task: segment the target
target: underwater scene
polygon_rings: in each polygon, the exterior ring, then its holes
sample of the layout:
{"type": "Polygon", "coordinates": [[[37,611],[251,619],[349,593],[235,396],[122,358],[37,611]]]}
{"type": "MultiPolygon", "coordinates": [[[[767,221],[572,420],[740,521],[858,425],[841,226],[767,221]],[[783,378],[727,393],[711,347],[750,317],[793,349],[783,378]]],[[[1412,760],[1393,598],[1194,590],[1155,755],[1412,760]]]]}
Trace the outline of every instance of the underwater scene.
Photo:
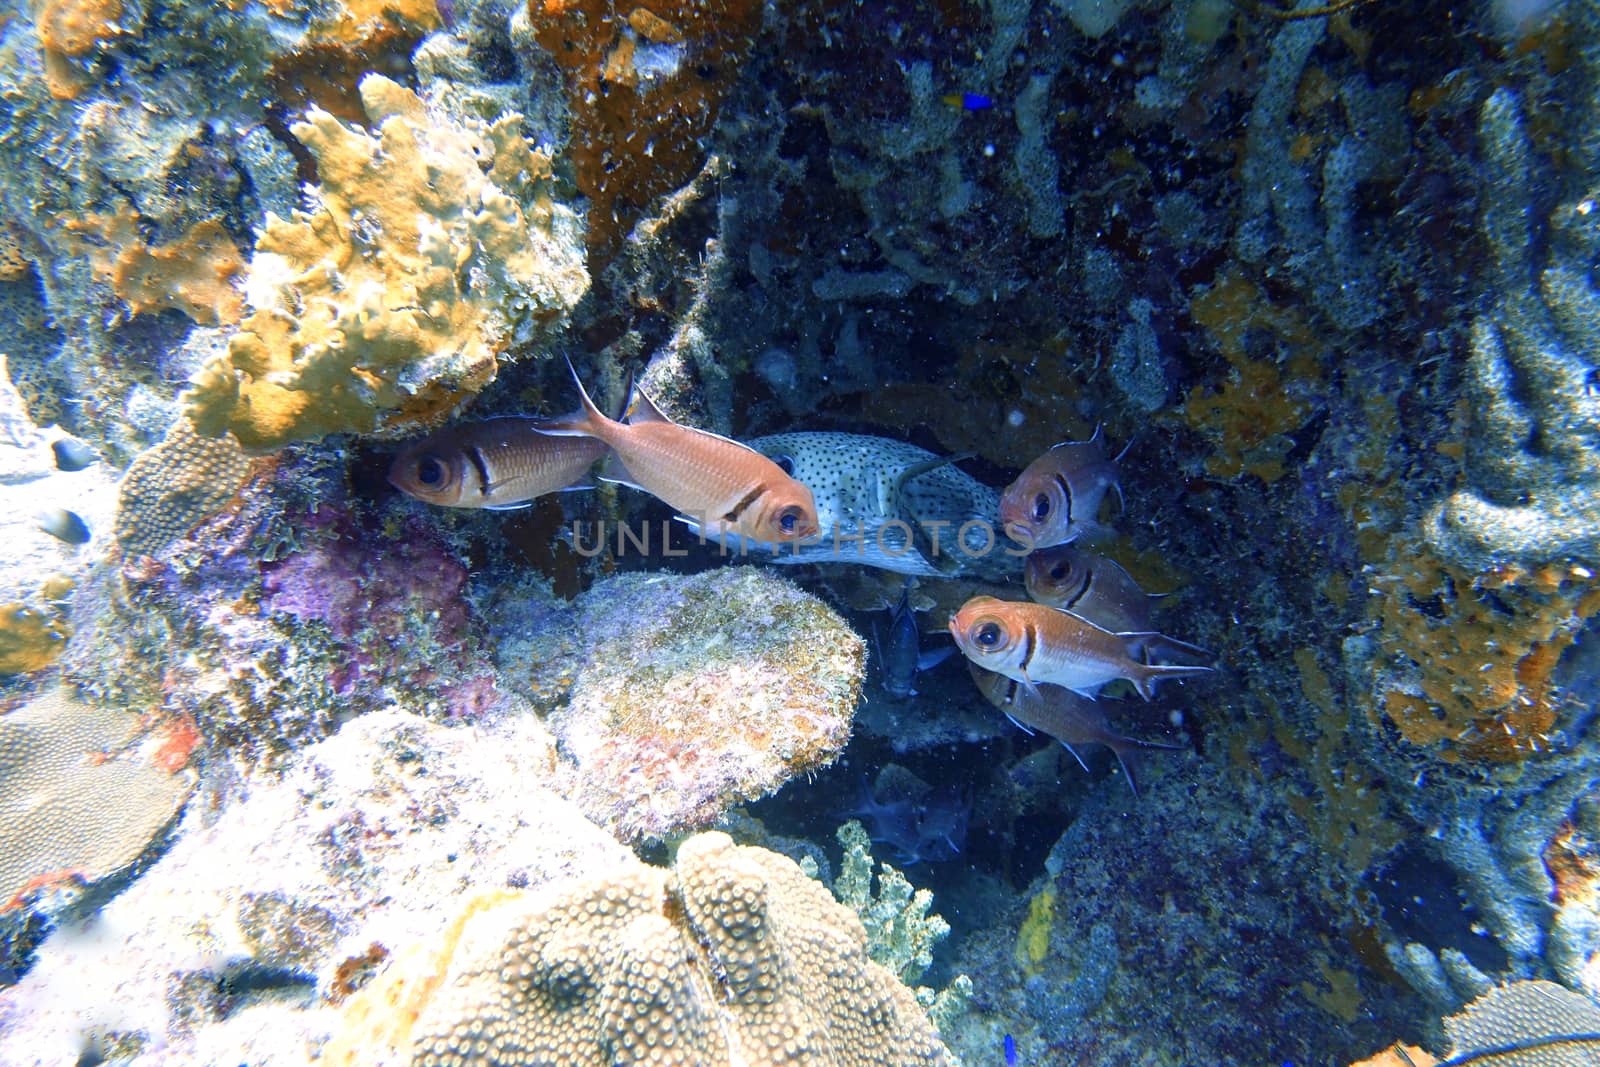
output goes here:
{"type": "Polygon", "coordinates": [[[927,1067],[1600,1067],[1600,0],[0,0],[0,1067],[927,1067]]]}

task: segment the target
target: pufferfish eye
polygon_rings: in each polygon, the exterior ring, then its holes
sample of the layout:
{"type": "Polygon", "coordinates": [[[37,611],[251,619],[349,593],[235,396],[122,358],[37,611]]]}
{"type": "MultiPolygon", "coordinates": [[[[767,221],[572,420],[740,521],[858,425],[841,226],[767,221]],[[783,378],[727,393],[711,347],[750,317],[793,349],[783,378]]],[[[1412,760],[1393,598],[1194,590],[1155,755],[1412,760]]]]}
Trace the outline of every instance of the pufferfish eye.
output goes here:
{"type": "Polygon", "coordinates": [[[1036,495],[1033,510],[1033,517],[1035,521],[1042,521],[1048,517],[1051,509],[1051,502],[1046,494],[1041,493],[1036,495]]]}
{"type": "Polygon", "coordinates": [[[986,621],[975,627],[972,633],[973,641],[978,645],[985,648],[992,648],[1000,642],[1002,635],[1001,625],[993,621],[986,621]]]}
{"type": "Polygon", "coordinates": [[[1049,570],[1048,574],[1051,579],[1058,582],[1063,580],[1066,576],[1067,572],[1067,567],[1065,563],[1058,563],[1049,570]]]}
{"type": "Polygon", "coordinates": [[[781,469],[785,475],[793,476],[794,472],[794,459],[790,456],[786,454],[778,454],[770,457],[773,463],[781,469]]]}
{"type": "Polygon", "coordinates": [[[417,468],[417,480],[420,485],[426,488],[436,488],[442,486],[446,477],[446,468],[443,462],[434,456],[428,456],[419,460],[417,468]]]}

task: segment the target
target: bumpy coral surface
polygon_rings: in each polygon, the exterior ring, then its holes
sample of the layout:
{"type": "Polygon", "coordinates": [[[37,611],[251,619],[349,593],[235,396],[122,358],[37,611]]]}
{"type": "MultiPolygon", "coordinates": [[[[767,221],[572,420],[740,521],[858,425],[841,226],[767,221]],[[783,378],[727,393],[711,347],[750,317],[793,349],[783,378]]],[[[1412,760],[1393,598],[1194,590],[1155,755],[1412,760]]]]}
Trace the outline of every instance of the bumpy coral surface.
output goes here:
{"type": "Polygon", "coordinates": [[[588,644],[585,664],[576,679],[569,706],[552,716],[552,727],[576,766],[573,793],[587,813],[628,840],[659,837],[678,829],[704,826],[735,802],[768,794],[793,777],[832,761],[847,742],[864,669],[864,643],[832,610],[786,581],[753,568],[725,568],[689,577],[661,574],[625,576],[598,584],[580,602],[580,628],[588,644]]]}
{"type": "Polygon", "coordinates": [[[212,437],[231,430],[247,449],[267,449],[336,432],[367,432],[425,426],[449,413],[491,381],[507,348],[536,343],[587,288],[573,215],[549,201],[542,187],[550,160],[531,151],[514,112],[488,124],[434,114],[414,94],[380,75],[369,75],[360,85],[371,130],[345,124],[315,107],[292,131],[317,159],[320,183],[313,208],[287,221],[271,217],[258,241],[245,286],[252,309],[226,352],[201,370],[186,398],[199,432],[212,437]]]}
{"type": "Polygon", "coordinates": [[[21,905],[31,891],[64,882],[94,883],[132,864],[183,805],[193,787],[190,778],[159,768],[137,752],[123,753],[139,725],[132,716],[83,704],[62,690],[49,690],[22,708],[0,716],[0,911],[21,905]]]}
{"type": "Polygon", "coordinates": [[[156,556],[167,546],[184,536],[235,498],[250,473],[250,463],[231,434],[215,438],[200,437],[186,418],[178,418],[162,442],[137,456],[124,476],[118,495],[115,535],[125,560],[134,561],[143,556],[156,556]]]}
{"type": "Polygon", "coordinates": [[[213,1067],[224,1063],[307,1064],[341,1020],[337,1003],[373,976],[376,964],[407,944],[439,938],[453,919],[463,886],[520,885],[532,891],[611,870],[633,858],[543,783],[553,757],[550,735],[533,715],[516,715],[472,729],[453,729],[399,710],[366,715],[298,754],[282,777],[264,776],[219,812],[191,809],[172,848],[88,924],[68,926],[40,947],[37,964],[15,987],[0,991],[0,1067],[76,1062],[85,1048],[120,1049],[120,1061],[167,1067],[213,1067]]]}
{"type": "Polygon", "coordinates": [[[372,1062],[384,1042],[402,1051],[396,1062],[424,1065],[564,1065],[648,1064],[711,1067],[789,1063],[835,1067],[878,1067],[946,1064],[947,1054],[908,989],[867,957],[865,932],[857,918],[787,858],[760,848],[735,846],[725,833],[705,833],[683,843],[672,871],[632,864],[610,875],[548,894],[499,894],[470,905],[451,942],[411,972],[396,968],[351,1003],[351,1029],[331,1051],[332,1062],[372,1062]]]}

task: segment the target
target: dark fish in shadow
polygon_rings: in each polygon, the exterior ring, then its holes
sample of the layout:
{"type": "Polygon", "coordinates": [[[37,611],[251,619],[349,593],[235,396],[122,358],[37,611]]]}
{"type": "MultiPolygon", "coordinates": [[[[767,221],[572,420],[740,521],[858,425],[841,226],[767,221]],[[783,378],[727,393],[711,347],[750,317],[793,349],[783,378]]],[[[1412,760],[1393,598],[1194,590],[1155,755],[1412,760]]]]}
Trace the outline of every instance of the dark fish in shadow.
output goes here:
{"type": "Polygon", "coordinates": [[[1119,735],[1109,728],[1104,704],[1055,686],[1042,686],[1033,691],[1018,681],[969,663],[971,674],[984,697],[1026,733],[1043,733],[1057,740],[1087,773],[1087,764],[1075,746],[1101,744],[1112,750],[1135,797],[1139,795],[1138,784],[1129,759],[1136,752],[1154,750],[1184,751],[1186,745],[1144,741],[1119,735]]]}
{"type": "Polygon", "coordinates": [[[393,460],[388,473],[389,482],[404,493],[436,506],[494,510],[526,508],[538,496],[573,487],[608,449],[604,443],[593,438],[544,434],[540,418],[504,417],[448,427],[408,447],[393,460]]]}
{"type": "Polygon", "coordinates": [[[900,602],[892,609],[888,637],[882,639],[874,622],[874,633],[884,690],[891,698],[902,699],[918,695],[914,686],[916,674],[938,665],[955,652],[955,645],[948,645],[925,652],[921,647],[921,636],[909,598],[909,585],[902,589],[900,602]]]}

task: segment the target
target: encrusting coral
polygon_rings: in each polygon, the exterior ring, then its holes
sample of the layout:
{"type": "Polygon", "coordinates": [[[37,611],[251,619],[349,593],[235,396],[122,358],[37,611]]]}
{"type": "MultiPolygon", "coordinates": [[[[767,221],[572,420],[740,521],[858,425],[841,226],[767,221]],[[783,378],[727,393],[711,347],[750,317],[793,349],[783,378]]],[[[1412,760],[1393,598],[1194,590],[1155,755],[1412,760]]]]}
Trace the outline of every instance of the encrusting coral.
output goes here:
{"type": "Polygon", "coordinates": [[[224,353],[200,369],[185,399],[199,432],[214,437],[231,430],[246,449],[265,450],[338,432],[403,431],[442,420],[492,380],[506,351],[536,347],[587,288],[575,216],[550,200],[544,188],[551,161],[532,150],[521,133],[521,115],[505,114],[491,124],[447,117],[398,84],[374,73],[360,82],[371,130],[347,125],[317,107],[291,130],[316,158],[320,180],[310,208],[289,221],[270,217],[257,243],[244,286],[252,310],[224,353]]]}
{"type": "Polygon", "coordinates": [[[125,561],[132,562],[143,556],[156,556],[167,546],[184,536],[235,498],[250,474],[251,464],[231,435],[212,438],[198,436],[186,418],[178,417],[162,442],[138,455],[125,473],[119,489],[114,531],[125,561]]]}
{"type": "Polygon", "coordinates": [[[499,891],[476,899],[439,945],[381,975],[349,1003],[346,1031],[326,1050],[328,1063],[497,1064],[503,1067],[552,1063],[570,1067],[628,1064],[765,1067],[782,1063],[858,1067],[949,1063],[946,1051],[909,990],[867,956],[865,932],[854,914],[787,858],[712,831],[683,842],[671,871],[638,864],[546,894],[499,891]]]}
{"type": "Polygon", "coordinates": [[[93,883],[132,864],[182,807],[193,787],[189,776],[173,773],[137,752],[121,753],[135,734],[138,721],[129,715],[86,705],[59,688],[42,693],[24,707],[0,716],[0,912],[18,907],[33,891],[66,882],[93,883]]]}
{"type": "Polygon", "coordinates": [[[771,793],[788,780],[833,761],[847,741],[864,671],[864,643],[830,608],[788,582],[752,567],[721,569],[687,577],[665,574],[629,575],[599,583],[579,601],[580,626],[588,647],[567,708],[553,714],[550,725],[576,767],[572,795],[588,814],[626,840],[656,839],[676,830],[705,827],[732,804],[771,793]]]}

